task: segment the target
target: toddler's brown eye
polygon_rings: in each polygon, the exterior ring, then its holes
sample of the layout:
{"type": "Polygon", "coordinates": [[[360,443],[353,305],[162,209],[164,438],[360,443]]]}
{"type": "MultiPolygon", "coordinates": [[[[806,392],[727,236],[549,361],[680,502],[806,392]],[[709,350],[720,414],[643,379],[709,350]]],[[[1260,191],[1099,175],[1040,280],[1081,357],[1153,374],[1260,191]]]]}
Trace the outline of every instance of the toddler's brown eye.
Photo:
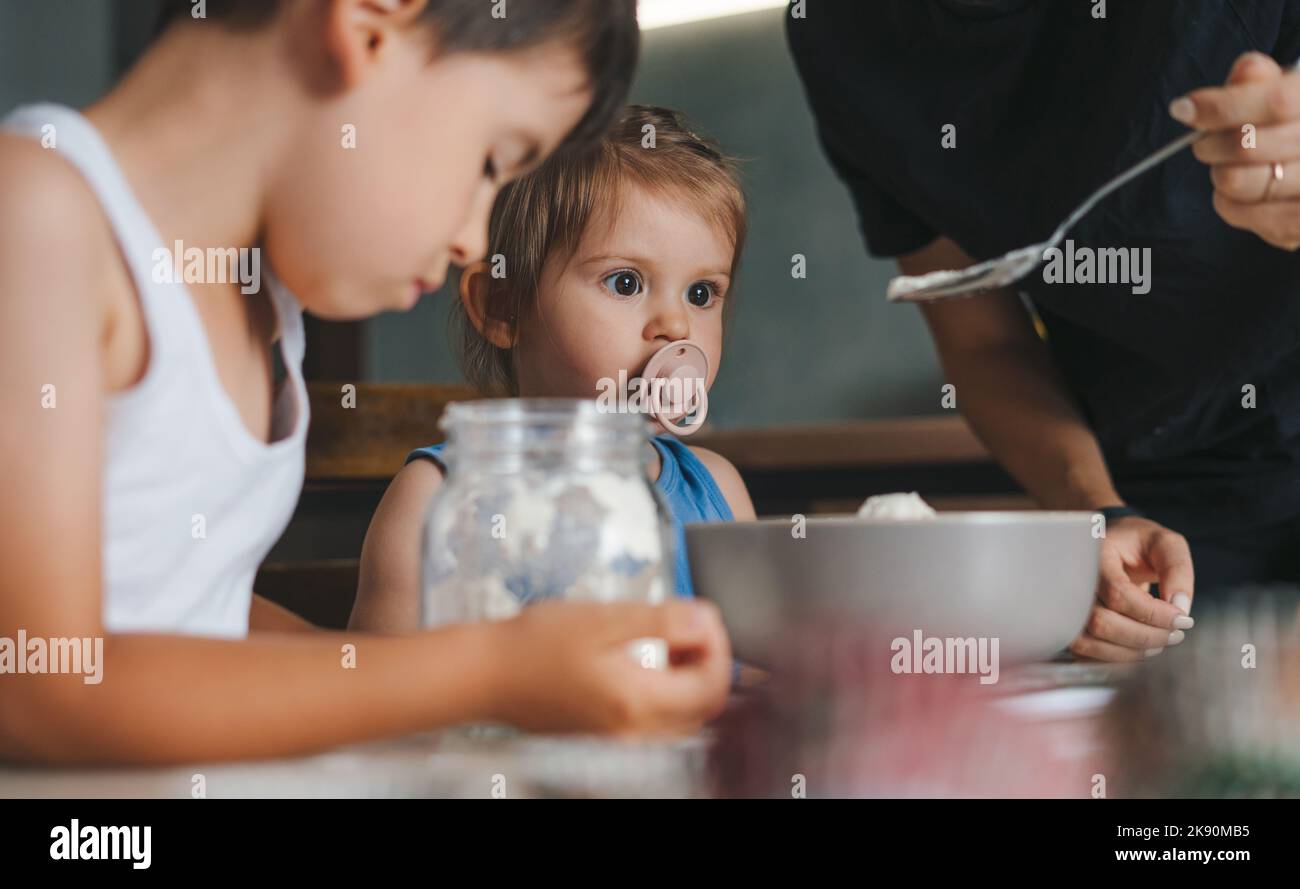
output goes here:
{"type": "Polygon", "coordinates": [[[687,298],[690,303],[698,307],[708,307],[713,295],[712,288],[708,284],[701,282],[696,282],[688,287],[687,298]]]}
{"type": "Polygon", "coordinates": [[[641,283],[639,279],[632,271],[621,271],[609,275],[603,282],[607,288],[618,295],[627,297],[635,295],[641,291],[641,283]]]}

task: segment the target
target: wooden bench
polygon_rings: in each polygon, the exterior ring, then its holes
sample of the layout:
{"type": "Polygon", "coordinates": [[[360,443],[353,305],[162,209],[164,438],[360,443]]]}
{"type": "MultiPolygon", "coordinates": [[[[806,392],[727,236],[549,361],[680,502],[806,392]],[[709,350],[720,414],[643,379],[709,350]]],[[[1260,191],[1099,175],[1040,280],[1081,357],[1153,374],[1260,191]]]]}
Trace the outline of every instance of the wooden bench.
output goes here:
{"type": "MultiPolygon", "coordinates": [[[[355,595],[358,560],[367,525],[386,487],[413,448],[443,440],[437,424],[447,403],[481,397],[473,388],[462,385],[310,382],[312,421],[308,438],[305,487],[290,525],[258,574],[256,591],[325,627],[345,627],[355,595]]],[[[738,466],[760,516],[851,512],[870,494],[916,490],[941,509],[1033,508],[1031,503],[991,457],[956,413],[943,416],[842,422],[759,429],[703,429],[688,442],[717,451],[738,466]]]]}

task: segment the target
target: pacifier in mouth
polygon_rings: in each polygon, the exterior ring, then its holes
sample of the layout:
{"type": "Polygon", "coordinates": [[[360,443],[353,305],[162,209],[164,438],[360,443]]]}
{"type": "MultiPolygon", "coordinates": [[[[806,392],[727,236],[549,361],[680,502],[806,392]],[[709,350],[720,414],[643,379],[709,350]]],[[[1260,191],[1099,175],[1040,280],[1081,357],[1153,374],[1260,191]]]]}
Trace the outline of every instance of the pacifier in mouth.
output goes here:
{"type": "Polygon", "coordinates": [[[650,358],[640,376],[654,418],[666,431],[679,435],[688,435],[698,430],[703,423],[707,414],[708,402],[705,383],[708,377],[708,360],[703,350],[693,342],[683,339],[667,344],[650,358]]]}

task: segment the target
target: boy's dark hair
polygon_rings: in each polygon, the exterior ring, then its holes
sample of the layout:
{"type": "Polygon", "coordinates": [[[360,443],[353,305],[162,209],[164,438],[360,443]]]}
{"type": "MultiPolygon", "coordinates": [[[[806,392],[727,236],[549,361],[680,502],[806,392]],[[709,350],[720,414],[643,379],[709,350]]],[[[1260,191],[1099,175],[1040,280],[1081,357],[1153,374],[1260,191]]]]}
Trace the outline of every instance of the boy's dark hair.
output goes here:
{"type": "MultiPolygon", "coordinates": [[[[622,110],[638,59],[640,39],[636,15],[636,0],[508,0],[505,17],[493,18],[494,3],[489,0],[428,0],[422,18],[436,28],[440,51],[509,51],[553,41],[575,48],[585,67],[593,97],[589,109],[565,140],[565,147],[589,145],[597,141],[622,110]]],[[[258,28],[273,19],[280,9],[280,0],[206,0],[206,17],[239,28],[258,28]]],[[[193,0],[164,0],[160,28],[180,19],[192,19],[193,0]]]]}
{"type": "MultiPolygon", "coordinates": [[[[556,152],[534,171],[504,186],[494,204],[489,223],[487,254],[504,256],[509,275],[501,280],[484,275],[486,317],[505,324],[512,339],[537,298],[537,287],[548,259],[568,261],[597,214],[618,214],[624,186],[633,185],[684,201],[726,235],[732,247],[730,276],[734,284],[747,232],[746,201],[736,159],[725,155],[712,140],[693,131],[680,113],[657,106],[631,105],[591,150],[556,152]]],[[[457,350],[466,379],[486,394],[518,395],[512,350],[497,347],[481,334],[458,299],[452,302],[450,311],[457,350]]],[[[722,305],[724,323],[734,305],[734,286],[722,305]]]]}

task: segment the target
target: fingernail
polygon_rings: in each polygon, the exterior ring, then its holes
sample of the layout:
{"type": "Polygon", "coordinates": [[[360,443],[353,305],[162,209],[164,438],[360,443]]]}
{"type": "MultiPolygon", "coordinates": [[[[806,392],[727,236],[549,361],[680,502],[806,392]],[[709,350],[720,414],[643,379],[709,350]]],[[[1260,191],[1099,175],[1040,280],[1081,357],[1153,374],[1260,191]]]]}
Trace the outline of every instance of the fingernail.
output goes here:
{"type": "Polygon", "coordinates": [[[1184,640],[1185,634],[1181,629],[1177,629],[1169,634],[1169,644],[1174,645],[1178,644],[1184,640]]]}
{"type": "Polygon", "coordinates": [[[1189,99],[1185,97],[1180,97],[1172,102],[1169,107],[1169,113],[1175,119],[1185,124],[1190,124],[1194,121],[1196,114],[1196,109],[1194,103],[1189,99]]]}
{"type": "Polygon", "coordinates": [[[1173,596],[1171,600],[1172,605],[1182,611],[1185,615],[1190,613],[1190,599],[1186,594],[1178,593],[1173,596]]]}
{"type": "Polygon", "coordinates": [[[1190,629],[1194,626],[1195,622],[1192,618],[1182,615],[1177,615],[1173,621],[1173,627],[1179,631],[1190,629]]]}
{"type": "Polygon", "coordinates": [[[1145,652],[1145,657],[1149,658],[1155,656],[1159,654],[1163,651],[1163,648],[1154,648],[1152,649],[1147,649],[1145,652]]]}

